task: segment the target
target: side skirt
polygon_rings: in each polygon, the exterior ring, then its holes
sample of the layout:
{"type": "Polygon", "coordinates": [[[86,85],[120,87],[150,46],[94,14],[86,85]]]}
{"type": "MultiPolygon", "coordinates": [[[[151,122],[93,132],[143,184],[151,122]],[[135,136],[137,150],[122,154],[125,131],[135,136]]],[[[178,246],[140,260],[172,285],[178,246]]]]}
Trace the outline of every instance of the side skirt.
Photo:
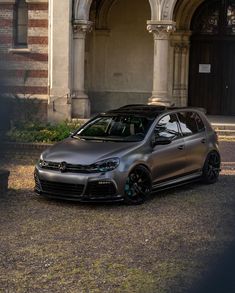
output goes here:
{"type": "Polygon", "coordinates": [[[152,189],[152,191],[159,190],[163,190],[178,186],[184,185],[189,183],[192,182],[200,180],[200,178],[202,175],[202,171],[196,171],[198,172],[193,173],[183,176],[173,179],[159,183],[157,183],[153,184],[152,189]]]}

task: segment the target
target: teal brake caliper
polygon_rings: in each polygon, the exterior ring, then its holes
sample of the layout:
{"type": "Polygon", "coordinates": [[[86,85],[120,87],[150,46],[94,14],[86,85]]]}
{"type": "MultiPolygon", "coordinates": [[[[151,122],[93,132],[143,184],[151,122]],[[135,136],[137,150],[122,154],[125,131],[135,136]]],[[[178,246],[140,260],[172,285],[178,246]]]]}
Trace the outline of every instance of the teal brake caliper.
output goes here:
{"type": "Polygon", "coordinates": [[[126,183],[125,186],[125,191],[128,196],[132,196],[132,192],[133,193],[131,188],[130,185],[130,179],[128,178],[126,183]]]}

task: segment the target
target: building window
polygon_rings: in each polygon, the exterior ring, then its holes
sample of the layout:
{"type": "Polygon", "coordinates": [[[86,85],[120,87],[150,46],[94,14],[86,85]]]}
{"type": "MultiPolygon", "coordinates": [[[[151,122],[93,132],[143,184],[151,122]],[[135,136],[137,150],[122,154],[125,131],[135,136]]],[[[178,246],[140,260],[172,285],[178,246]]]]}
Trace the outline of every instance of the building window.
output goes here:
{"type": "Polygon", "coordinates": [[[194,16],[192,22],[191,28],[194,32],[198,34],[217,35],[235,35],[235,0],[223,0],[225,1],[217,0],[207,0],[199,7],[194,16]]]}
{"type": "Polygon", "coordinates": [[[25,0],[18,0],[16,4],[16,9],[15,14],[16,18],[15,37],[15,46],[20,47],[27,47],[28,27],[28,6],[25,0]]]}
{"type": "Polygon", "coordinates": [[[218,34],[219,32],[220,12],[220,7],[221,5],[219,0],[215,1],[209,1],[205,2],[205,5],[203,2],[203,9],[199,9],[198,11],[195,15],[193,19],[193,31],[197,33],[204,34],[218,34]]]}

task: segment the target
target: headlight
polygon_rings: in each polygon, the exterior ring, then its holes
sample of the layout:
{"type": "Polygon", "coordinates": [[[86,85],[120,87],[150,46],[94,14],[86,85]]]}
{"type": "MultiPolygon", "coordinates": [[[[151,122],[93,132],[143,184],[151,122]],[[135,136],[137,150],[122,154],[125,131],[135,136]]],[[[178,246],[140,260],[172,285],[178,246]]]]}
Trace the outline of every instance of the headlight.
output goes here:
{"type": "Polygon", "coordinates": [[[112,159],[108,159],[101,161],[100,161],[92,165],[91,168],[93,172],[106,172],[111,171],[118,167],[118,166],[120,162],[119,158],[110,158],[112,159]]]}

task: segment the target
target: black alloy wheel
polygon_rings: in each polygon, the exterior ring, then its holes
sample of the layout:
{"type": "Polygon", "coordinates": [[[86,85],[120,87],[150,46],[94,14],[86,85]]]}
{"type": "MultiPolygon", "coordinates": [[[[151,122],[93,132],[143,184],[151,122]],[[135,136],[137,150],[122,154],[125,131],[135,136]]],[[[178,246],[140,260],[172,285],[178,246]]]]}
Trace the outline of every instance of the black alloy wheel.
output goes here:
{"type": "Polygon", "coordinates": [[[205,183],[210,184],[214,183],[218,180],[220,169],[220,162],[221,164],[220,156],[217,151],[213,151],[208,154],[208,155],[203,168],[203,173],[202,178],[205,183]]]}
{"type": "Polygon", "coordinates": [[[141,204],[145,201],[147,196],[150,194],[152,187],[152,182],[150,173],[147,168],[141,165],[139,165],[134,168],[130,173],[127,179],[125,187],[125,199],[126,203],[131,204],[141,204]]]}

